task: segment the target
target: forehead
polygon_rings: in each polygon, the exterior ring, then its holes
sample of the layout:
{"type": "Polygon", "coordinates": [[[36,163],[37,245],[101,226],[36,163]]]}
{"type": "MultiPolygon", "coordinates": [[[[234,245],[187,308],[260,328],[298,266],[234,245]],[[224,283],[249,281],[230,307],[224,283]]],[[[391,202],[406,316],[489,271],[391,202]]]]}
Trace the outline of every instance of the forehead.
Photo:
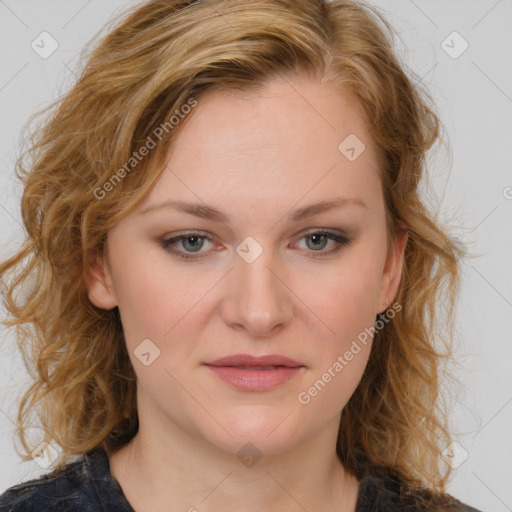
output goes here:
{"type": "Polygon", "coordinates": [[[170,156],[176,164],[181,155],[175,150],[178,144],[183,149],[195,148],[200,151],[218,155],[226,154],[232,156],[234,151],[268,153],[277,145],[284,149],[293,146],[293,152],[299,157],[304,153],[310,154],[313,147],[319,152],[337,148],[342,139],[353,132],[370,144],[369,136],[363,114],[353,95],[311,79],[297,78],[273,79],[258,91],[231,90],[211,91],[202,96],[179,136],[174,150],[170,156]],[[302,141],[309,142],[305,145],[298,145],[302,141]]]}
{"type": "Polygon", "coordinates": [[[198,104],[190,114],[180,132],[169,148],[166,168],[142,205],[174,198],[228,205],[235,202],[249,206],[256,200],[261,208],[263,198],[267,198],[267,207],[284,202],[291,205],[307,194],[310,200],[337,195],[368,194],[379,182],[376,155],[362,111],[351,95],[308,78],[287,78],[270,80],[260,91],[223,90],[206,93],[198,99],[198,104]]]}

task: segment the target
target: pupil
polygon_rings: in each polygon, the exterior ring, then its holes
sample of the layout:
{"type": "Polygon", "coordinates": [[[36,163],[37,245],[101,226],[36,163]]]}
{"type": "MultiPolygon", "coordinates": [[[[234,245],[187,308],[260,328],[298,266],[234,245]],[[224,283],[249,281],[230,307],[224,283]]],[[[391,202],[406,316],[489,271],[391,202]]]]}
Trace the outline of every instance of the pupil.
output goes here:
{"type": "MultiPolygon", "coordinates": [[[[315,234],[310,236],[311,240],[314,241],[315,244],[320,241],[326,242],[326,236],[321,234],[315,234]]],[[[318,245],[314,245],[313,248],[317,248],[319,247],[318,245]]],[[[323,245],[320,247],[322,248],[325,246],[323,245]]]]}
{"type": "Polygon", "coordinates": [[[185,238],[185,243],[188,244],[192,239],[192,244],[191,248],[194,249],[199,249],[202,247],[202,243],[201,243],[198,245],[196,245],[197,243],[200,239],[200,237],[196,236],[190,236],[185,238]]]}

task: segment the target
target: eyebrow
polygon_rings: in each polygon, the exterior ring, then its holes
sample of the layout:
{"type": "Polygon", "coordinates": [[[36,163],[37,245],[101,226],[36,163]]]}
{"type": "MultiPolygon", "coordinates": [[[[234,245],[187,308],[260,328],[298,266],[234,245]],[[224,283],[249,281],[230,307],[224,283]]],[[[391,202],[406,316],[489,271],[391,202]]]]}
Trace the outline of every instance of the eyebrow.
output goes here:
{"type": "MultiPolygon", "coordinates": [[[[141,211],[141,215],[149,212],[166,208],[171,208],[204,219],[218,221],[224,223],[229,223],[229,218],[227,215],[216,208],[207,204],[193,203],[176,200],[167,200],[157,204],[150,205],[141,211]]],[[[288,220],[296,222],[336,208],[354,205],[366,208],[366,204],[361,200],[357,198],[337,198],[327,201],[323,201],[302,207],[291,212],[287,216],[288,220]]]]}

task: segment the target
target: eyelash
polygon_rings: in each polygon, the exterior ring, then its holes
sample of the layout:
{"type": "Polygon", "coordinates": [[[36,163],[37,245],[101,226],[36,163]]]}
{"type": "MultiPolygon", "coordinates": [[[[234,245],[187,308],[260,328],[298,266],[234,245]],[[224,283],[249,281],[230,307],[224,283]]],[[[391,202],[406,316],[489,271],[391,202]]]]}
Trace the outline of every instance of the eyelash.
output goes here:
{"type": "MultiPolygon", "coordinates": [[[[189,261],[197,260],[205,257],[198,254],[204,254],[202,253],[195,253],[193,256],[192,253],[185,253],[171,248],[170,246],[175,243],[193,236],[213,242],[213,239],[208,235],[198,232],[190,232],[168,239],[162,239],[161,244],[164,249],[179,259],[189,261]]],[[[314,258],[320,258],[331,255],[342,249],[342,247],[351,243],[345,236],[331,232],[319,230],[319,231],[310,232],[302,236],[299,240],[317,235],[323,235],[337,244],[334,248],[327,251],[310,251],[317,254],[308,257],[314,258]]]]}

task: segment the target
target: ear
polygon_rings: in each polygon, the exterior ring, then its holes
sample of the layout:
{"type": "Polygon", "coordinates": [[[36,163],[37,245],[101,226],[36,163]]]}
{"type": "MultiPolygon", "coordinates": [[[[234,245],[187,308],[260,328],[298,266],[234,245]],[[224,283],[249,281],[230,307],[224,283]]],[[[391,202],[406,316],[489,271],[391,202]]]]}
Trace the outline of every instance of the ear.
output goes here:
{"type": "Polygon", "coordinates": [[[97,253],[91,259],[90,269],[85,278],[85,282],[88,290],[88,295],[91,302],[96,306],[102,309],[111,309],[117,306],[117,301],[112,284],[111,276],[108,268],[106,255],[97,253]]]}
{"type": "Polygon", "coordinates": [[[408,238],[408,233],[405,225],[400,225],[400,229],[396,234],[394,242],[390,245],[382,277],[380,292],[377,311],[380,314],[389,308],[395,298],[399,288],[401,280],[401,276],[405,249],[408,238]]]}

